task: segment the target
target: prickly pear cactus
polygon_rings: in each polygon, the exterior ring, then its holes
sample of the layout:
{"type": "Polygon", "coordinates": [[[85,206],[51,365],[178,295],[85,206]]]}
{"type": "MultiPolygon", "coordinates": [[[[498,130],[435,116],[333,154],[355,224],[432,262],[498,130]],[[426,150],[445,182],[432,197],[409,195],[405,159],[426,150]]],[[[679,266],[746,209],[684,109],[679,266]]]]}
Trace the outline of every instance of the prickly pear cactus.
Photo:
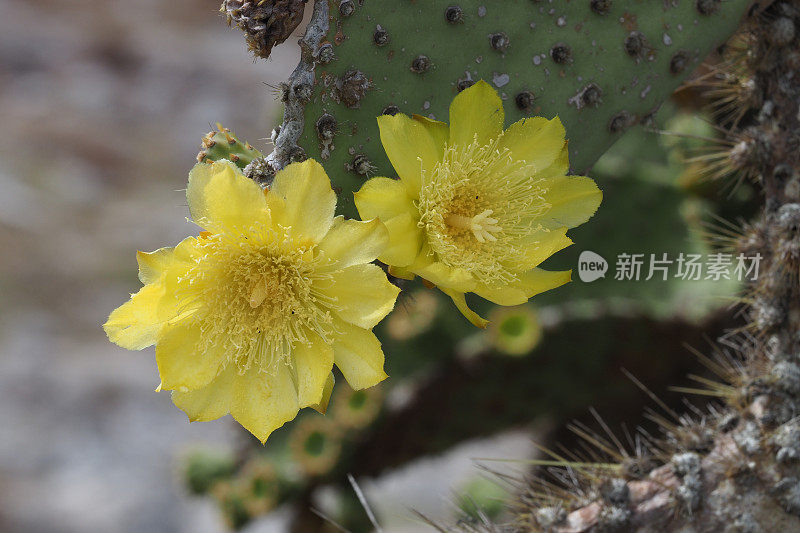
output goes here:
{"type": "Polygon", "coordinates": [[[262,154],[249,143],[240,141],[230,129],[224,127],[219,123],[217,123],[217,130],[210,132],[203,137],[201,149],[197,157],[198,162],[205,162],[209,163],[225,159],[235,163],[240,168],[244,169],[255,159],[263,157],[262,154]]]}
{"type": "Polygon", "coordinates": [[[304,57],[285,88],[286,117],[270,160],[277,169],[299,157],[309,156],[322,161],[343,193],[340,203],[345,214],[355,214],[349,192],[358,189],[366,176],[394,174],[380,144],[375,116],[387,113],[414,113],[446,121],[449,103],[456,93],[481,78],[495,85],[506,101],[507,123],[532,115],[561,116],[570,140],[570,159],[575,171],[584,171],[630,126],[644,121],[710,51],[733,33],[750,0],[714,0],[647,2],[616,0],[574,0],[570,2],[435,0],[420,2],[379,2],[375,0],[317,0],[307,34],[300,42],[304,57]]]}

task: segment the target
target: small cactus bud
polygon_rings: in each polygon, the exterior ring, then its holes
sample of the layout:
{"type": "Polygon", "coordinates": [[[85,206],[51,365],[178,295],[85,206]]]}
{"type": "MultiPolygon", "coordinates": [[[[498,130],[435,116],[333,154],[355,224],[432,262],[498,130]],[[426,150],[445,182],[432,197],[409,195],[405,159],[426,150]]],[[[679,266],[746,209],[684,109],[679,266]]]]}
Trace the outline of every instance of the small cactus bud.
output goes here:
{"type": "Polygon", "coordinates": [[[327,473],[336,465],[341,453],[342,442],[339,432],[334,424],[330,420],[323,418],[304,418],[293,426],[289,438],[289,447],[296,463],[302,472],[310,476],[319,476],[327,473]]]}
{"type": "Polygon", "coordinates": [[[492,347],[502,354],[514,356],[524,356],[536,347],[542,336],[542,328],[535,312],[527,307],[506,309],[500,308],[493,311],[490,321],[490,326],[487,333],[492,347]]]}
{"type": "Polygon", "coordinates": [[[210,132],[203,137],[201,149],[197,157],[198,162],[204,162],[209,163],[225,159],[234,163],[240,168],[244,168],[252,161],[257,158],[262,157],[262,154],[247,142],[241,142],[231,130],[218,123],[216,131],[210,132]]]}
{"type": "Polygon", "coordinates": [[[333,417],[337,423],[346,428],[353,429],[361,429],[367,426],[376,419],[383,405],[383,394],[380,387],[376,387],[355,391],[347,387],[342,387],[337,393],[333,401],[333,417]]]}

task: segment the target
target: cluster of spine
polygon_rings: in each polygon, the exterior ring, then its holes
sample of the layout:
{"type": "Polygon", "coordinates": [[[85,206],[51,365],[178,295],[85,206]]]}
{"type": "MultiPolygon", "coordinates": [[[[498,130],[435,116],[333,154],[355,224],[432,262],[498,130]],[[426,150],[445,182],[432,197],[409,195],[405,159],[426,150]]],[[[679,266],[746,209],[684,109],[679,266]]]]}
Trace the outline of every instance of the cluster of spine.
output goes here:
{"type": "MultiPolygon", "coordinates": [[[[726,133],[728,150],[718,158],[732,174],[744,173],[762,187],[764,206],[759,219],[743,228],[733,251],[761,256],[759,277],[750,284],[743,299],[748,325],[723,337],[713,356],[700,359],[719,379],[697,378],[704,387],[696,392],[719,399],[719,404],[680,415],[656,398],[664,414],[649,415],[663,427],[664,437],[654,438],[644,433],[623,443],[601,422],[607,436],[595,434],[582,425],[571,428],[587,444],[581,450],[556,451],[528,481],[514,507],[516,519],[508,530],[571,532],[606,531],[717,531],[756,532],[800,530],[800,114],[800,52],[797,29],[800,24],[800,2],[784,0],[754,10],[741,33],[725,51],[727,56],[703,78],[720,126],[726,133]]],[[[476,524],[474,530],[495,528],[489,524],[476,524]]]]}

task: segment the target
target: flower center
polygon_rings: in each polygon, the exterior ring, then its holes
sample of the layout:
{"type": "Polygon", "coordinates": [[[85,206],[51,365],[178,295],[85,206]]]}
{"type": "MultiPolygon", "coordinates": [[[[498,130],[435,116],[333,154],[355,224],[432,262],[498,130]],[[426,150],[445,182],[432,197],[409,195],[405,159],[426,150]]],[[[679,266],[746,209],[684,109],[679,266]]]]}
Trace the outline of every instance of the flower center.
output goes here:
{"type": "Polygon", "coordinates": [[[531,247],[526,239],[541,226],[536,220],[550,208],[543,198],[542,180],[536,177],[533,166],[523,161],[513,159],[508,149],[500,148],[499,138],[486,145],[475,142],[467,146],[447,145],[442,159],[433,170],[423,173],[418,207],[420,211],[420,227],[425,229],[430,248],[436,259],[450,266],[465,269],[488,283],[507,283],[516,279],[514,265],[522,260],[525,249],[531,247]]]}
{"type": "Polygon", "coordinates": [[[206,349],[223,349],[228,364],[235,364],[241,373],[256,365],[261,371],[273,372],[279,362],[287,362],[293,346],[297,343],[309,344],[317,336],[328,342],[333,331],[331,310],[335,309],[335,302],[315,289],[316,282],[330,278],[330,273],[318,272],[324,261],[317,253],[314,246],[297,246],[288,235],[253,226],[244,235],[216,234],[198,241],[203,253],[179,283],[187,289],[182,293],[193,297],[184,306],[194,309],[194,319],[198,321],[201,333],[200,344],[206,349]]]}
{"type": "Polygon", "coordinates": [[[488,241],[497,241],[497,237],[495,237],[493,233],[501,231],[502,228],[496,225],[499,220],[488,216],[494,213],[492,209],[486,209],[472,218],[456,214],[451,214],[444,218],[444,222],[448,225],[454,228],[466,229],[472,232],[476,240],[481,243],[488,241]]]}

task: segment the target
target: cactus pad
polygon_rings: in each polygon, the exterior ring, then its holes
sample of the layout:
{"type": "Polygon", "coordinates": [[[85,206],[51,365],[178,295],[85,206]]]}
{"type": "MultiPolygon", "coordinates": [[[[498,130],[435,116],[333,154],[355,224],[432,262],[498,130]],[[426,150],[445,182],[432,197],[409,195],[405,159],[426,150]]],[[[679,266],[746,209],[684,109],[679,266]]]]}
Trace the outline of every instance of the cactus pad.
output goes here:
{"type": "Polygon", "coordinates": [[[712,10],[688,0],[660,2],[574,0],[568,3],[524,0],[489,2],[482,0],[428,0],[424,2],[398,2],[317,0],[310,28],[301,44],[303,59],[288,84],[287,114],[272,161],[280,168],[300,151],[323,162],[336,185],[342,189],[341,208],[348,216],[355,213],[350,192],[359,188],[366,176],[395,174],[380,144],[375,116],[387,113],[418,114],[447,122],[448,106],[457,92],[482,78],[492,84],[504,99],[508,124],[530,115],[559,116],[566,126],[573,170],[583,172],[630,126],[646,120],[700,60],[734,31],[750,0],[716,1],[712,10]]]}
{"type": "Polygon", "coordinates": [[[202,141],[201,150],[198,154],[197,158],[198,162],[205,162],[209,163],[220,160],[225,159],[235,163],[239,168],[243,169],[254,159],[263,157],[261,153],[251,145],[249,143],[240,141],[232,131],[217,122],[217,130],[210,132],[203,137],[202,141]]]}

